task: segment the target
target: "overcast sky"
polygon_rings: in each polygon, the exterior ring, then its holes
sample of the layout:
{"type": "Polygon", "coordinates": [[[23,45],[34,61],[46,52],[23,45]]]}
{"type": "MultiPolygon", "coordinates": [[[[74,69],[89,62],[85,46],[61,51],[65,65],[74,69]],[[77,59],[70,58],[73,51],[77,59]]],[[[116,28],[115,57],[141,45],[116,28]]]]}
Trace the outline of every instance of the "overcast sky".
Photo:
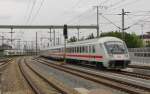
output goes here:
{"type": "MultiPolygon", "coordinates": [[[[121,9],[124,8],[126,12],[132,12],[125,16],[125,25],[126,27],[130,26],[132,27],[125,32],[134,32],[138,34],[141,34],[141,28],[140,24],[144,24],[144,33],[149,31],[150,27],[149,22],[142,22],[143,20],[146,21],[150,21],[150,8],[149,3],[150,5],[150,0],[0,0],[0,25],[4,25],[8,24],[8,25],[12,24],[21,25],[58,25],[69,24],[76,25],[80,24],[85,25],[89,25],[96,24],[96,9],[92,6],[101,5],[99,6],[104,6],[104,8],[100,7],[99,12],[105,17],[100,16],[99,14],[100,20],[99,19],[100,25],[100,30],[104,32],[106,32],[114,30],[118,30],[118,28],[112,24],[118,25],[116,26],[121,27],[121,16],[119,15],[115,15],[121,13],[121,9]],[[104,19],[104,17],[108,19],[111,21],[104,19]]],[[[20,38],[24,38],[24,40],[34,40],[35,38],[35,33],[32,31],[37,31],[39,32],[39,36],[44,36],[48,37],[48,30],[13,30],[16,31],[20,31],[14,34],[15,37],[20,38]],[[44,32],[40,32],[38,31],[46,31],[44,32]],[[27,33],[25,32],[30,31],[27,33]]],[[[88,32],[82,32],[81,36],[89,34],[92,30],[85,30],[88,32]]],[[[70,36],[77,35],[75,32],[69,32],[70,36]]],[[[9,33],[4,35],[10,37],[9,33]]],[[[11,30],[0,30],[1,31],[6,31],[6,32],[11,30]]],[[[93,30],[95,34],[97,33],[93,30]]]]}

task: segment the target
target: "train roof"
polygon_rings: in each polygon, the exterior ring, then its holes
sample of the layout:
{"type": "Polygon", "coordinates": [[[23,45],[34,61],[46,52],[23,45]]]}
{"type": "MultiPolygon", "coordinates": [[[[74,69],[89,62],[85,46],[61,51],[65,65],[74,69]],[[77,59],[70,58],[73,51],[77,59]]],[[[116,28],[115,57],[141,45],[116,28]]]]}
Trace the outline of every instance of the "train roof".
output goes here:
{"type": "MultiPolygon", "coordinates": [[[[85,45],[86,43],[86,45],[90,44],[103,43],[110,41],[117,41],[124,42],[120,39],[115,37],[102,37],[100,38],[91,39],[87,40],[79,41],[75,42],[67,43],[67,47],[70,47],[76,45],[85,45]]],[[[49,49],[53,49],[60,48],[64,47],[64,45],[60,45],[53,47],[49,48],[49,49]]],[[[48,50],[48,49],[47,48],[47,50],[48,50]]]]}
{"type": "Polygon", "coordinates": [[[115,37],[102,37],[100,38],[92,39],[81,41],[76,42],[68,43],[68,45],[73,45],[76,44],[74,45],[83,44],[91,44],[100,43],[104,43],[110,41],[119,41],[124,42],[120,39],[115,37]]]}

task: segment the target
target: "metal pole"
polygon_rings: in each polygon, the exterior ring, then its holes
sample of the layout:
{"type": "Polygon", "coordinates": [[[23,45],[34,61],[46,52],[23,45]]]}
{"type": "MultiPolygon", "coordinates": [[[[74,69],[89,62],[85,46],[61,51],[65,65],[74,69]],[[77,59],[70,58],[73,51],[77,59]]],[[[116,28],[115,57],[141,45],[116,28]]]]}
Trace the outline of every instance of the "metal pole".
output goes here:
{"type": "Polygon", "coordinates": [[[51,38],[51,27],[50,29],[50,33],[49,31],[50,35],[50,43],[52,39],[51,38]]]}
{"type": "Polygon", "coordinates": [[[53,30],[54,36],[53,44],[55,47],[55,29],[53,30]]]}
{"type": "Polygon", "coordinates": [[[59,40],[60,38],[58,36],[58,45],[60,45],[60,41],[59,40]]]}
{"type": "MultiPolygon", "coordinates": [[[[143,30],[144,25],[142,23],[141,25],[141,29],[142,37],[142,41],[144,41],[144,37],[143,30]]],[[[142,62],[144,65],[144,54],[142,58],[142,62]]],[[[144,46],[142,50],[144,53],[144,46]]]]}
{"type": "Polygon", "coordinates": [[[64,63],[66,63],[66,38],[64,38],[64,63]]]}
{"type": "Polygon", "coordinates": [[[124,17],[125,13],[123,8],[122,11],[122,37],[123,41],[125,36],[124,35],[124,17]]]}
{"type": "Polygon", "coordinates": [[[32,52],[32,55],[34,55],[34,41],[31,41],[32,45],[31,43],[32,52]]]}
{"type": "Polygon", "coordinates": [[[18,48],[17,46],[18,50],[20,56],[21,55],[20,52],[20,40],[16,41],[18,42],[18,48]]]}
{"type": "Polygon", "coordinates": [[[37,54],[37,48],[38,50],[37,45],[38,45],[37,42],[37,31],[36,34],[36,56],[37,54]]]}
{"type": "Polygon", "coordinates": [[[59,40],[59,45],[61,45],[61,32],[60,34],[59,37],[60,35],[59,40]]]}
{"type": "Polygon", "coordinates": [[[144,39],[144,35],[143,30],[144,26],[145,25],[141,24],[141,29],[142,37],[142,41],[144,39]]]}
{"type": "Polygon", "coordinates": [[[4,40],[4,36],[2,36],[2,46],[1,44],[2,48],[3,49],[4,40]]]}
{"type": "Polygon", "coordinates": [[[11,35],[11,45],[12,47],[12,43],[13,39],[12,41],[13,35],[13,28],[11,28],[11,33],[10,31],[11,35]]]}
{"type": "Polygon", "coordinates": [[[47,33],[51,34],[49,36],[49,42],[51,45],[52,47],[51,41],[52,43],[52,39],[51,32],[52,34],[51,28],[48,30],[51,30],[47,33]]]}
{"type": "Polygon", "coordinates": [[[77,31],[78,29],[78,34],[77,32],[78,36],[78,42],[79,40],[79,36],[80,32],[78,27],[77,31]]]}
{"type": "Polygon", "coordinates": [[[95,6],[97,7],[97,37],[99,37],[99,6],[95,6]]]}

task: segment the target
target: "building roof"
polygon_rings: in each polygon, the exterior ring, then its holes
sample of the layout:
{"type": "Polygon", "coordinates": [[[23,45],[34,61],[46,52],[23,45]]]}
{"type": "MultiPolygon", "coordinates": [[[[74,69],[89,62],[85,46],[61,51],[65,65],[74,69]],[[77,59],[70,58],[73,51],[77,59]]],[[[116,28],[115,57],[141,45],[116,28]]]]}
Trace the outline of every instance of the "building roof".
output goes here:
{"type": "Polygon", "coordinates": [[[142,38],[146,39],[150,39],[150,35],[149,35],[143,34],[145,35],[140,35],[141,40],[142,38]]]}

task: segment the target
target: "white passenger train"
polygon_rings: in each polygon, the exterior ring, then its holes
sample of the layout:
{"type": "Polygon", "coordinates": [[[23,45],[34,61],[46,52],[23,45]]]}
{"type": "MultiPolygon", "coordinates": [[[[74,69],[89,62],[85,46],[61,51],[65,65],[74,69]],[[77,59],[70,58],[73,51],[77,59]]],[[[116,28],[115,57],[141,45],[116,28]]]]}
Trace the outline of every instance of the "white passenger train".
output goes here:
{"type": "Polygon", "coordinates": [[[67,43],[66,48],[66,53],[64,53],[64,46],[59,46],[48,49],[43,51],[41,55],[42,56],[50,59],[63,60],[65,56],[67,62],[75,63],[79,63],[95,65],[99,68],[102,67],[104,67],[108,69],[122,69],[127,67],[130,63],[130,59],[128,51],[126,45],[123,41],[118,38],[112,37],[104,37],[95,39],[80,41],[71,43],[67,43]]]}

